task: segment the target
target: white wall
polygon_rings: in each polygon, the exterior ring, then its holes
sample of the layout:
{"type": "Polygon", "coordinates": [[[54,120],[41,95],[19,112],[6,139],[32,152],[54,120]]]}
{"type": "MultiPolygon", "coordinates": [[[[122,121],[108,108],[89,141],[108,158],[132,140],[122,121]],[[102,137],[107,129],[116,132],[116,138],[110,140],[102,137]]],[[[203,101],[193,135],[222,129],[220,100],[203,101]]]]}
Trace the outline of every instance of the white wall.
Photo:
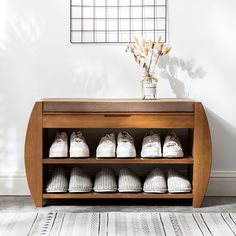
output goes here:
{"type": "MultiPolygon", "coordinates": [[[[141,71],[133,60],[132,56],[124,52],[126,46],[108,45],[72,45],[69,41],[69,0],[1,0],[0,5],[0,183],[3,193],[17,193],[7,184],[10,180],[13,187],[20,180],[23,189],[17,192],[25,192],[23,152],[26,125],[35,100],[45,97],[93,97],[97,98],[110,97],[141,97],[141,91],[140,87],[141,71]]],[[[211,128],[213,143],[213,170],[210,188],[210,194],[223,194],[219,190],[220,184],[226,188],[226,194],[236,194],[236,192],[229,192],[231,187],[229,183],[236,185],[236,164],[235,155],[236,121],[236,93],[235,64],[236,46],[235,42],[236,36],[235,24],[236,20],[236,0],[211,0],[205,1],[183,0],[173,1],[169,0],[169,42],[173,48],[170,57],[164,59],[161,64],[162,68],[158,68],[159,86],[159,97],[185,97],[196,98],[202,101],[206,108],[211,128]]]]}

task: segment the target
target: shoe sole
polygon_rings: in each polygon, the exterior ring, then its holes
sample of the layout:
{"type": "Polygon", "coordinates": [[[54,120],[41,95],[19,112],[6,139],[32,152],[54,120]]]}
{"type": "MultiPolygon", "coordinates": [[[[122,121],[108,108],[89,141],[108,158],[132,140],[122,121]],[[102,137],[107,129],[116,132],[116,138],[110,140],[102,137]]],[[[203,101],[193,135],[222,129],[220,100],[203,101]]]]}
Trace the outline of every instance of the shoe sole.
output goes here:
{"type": "Polygon", "coordinates": [[[142,190],[146,193],[161,193],[159,194],[163,193],[166,193],[167,191],[167,189],[163,190],[144,190],[144,189],[142,190]]]}
{"type": "Polygon", "coordinates": [[[89,190],[69,190],[70,193],[88,193],[94,191],[91,189],[89,190]]]}
{"type": "Polygon", "coordinates": [[[187,193],[191,192],[192,189],[189,189],[185,190],[168,190],[169,193],[187,193]]]}
{"type": "Polygon", "coordinates": [[[141,153],[141,157],[146,158],[162,158],[162,153],[161,152],[157,153],[158,152],[144,151],[146,152],[142,151],[141,153]]]}
{"type": "Polygon", "coordinates": [[[62,151],[58,152],[52,151],[51,153],[50,151],[49,158],[63,158],[68,157],[68,152],[66,151],[62,151]]]}
{"type": "Polygon", "coordinates": [[[63,191],[59,190],[53,190],[55,191],[50,190],[46,190],[47,193],[65,193],[69,191],[67,190],[63,191]]]}
{"type": "Polygon", "coordinates": [[[170,151],[166,151],[164,152],[163,150],[163,157],[170,158],[177,158],[184,157],[184,156],[183,152],[176,152],[170,151]]]}
{"type": "Polygon", "coordinates": [[[78,152],[70,152],[70,158],[83,158],[91,156],[89,154],[89,153],[84,152],[80,152],[76,151],[78,152]]]}
{"type": "Polygon", "coordinates": [[[101,192],[99,193],[104,193],[117,192],[117,189],[111,190],[102,190],[94,189],[94,192],[99,192],[97,193],[101,192]]]}
{"type": "Polygon", "coordinates": [[[108,152],[97,152],[96,155],[97,158],[115,158],[116,157],[114,152],[112,151],[108,152]]]}
{"type": "Polygon", "coordinates": [[[119,190],[121,189],[117,190],[121,193],[127,193],[132,192],[130,193],[141,192],[142,190],[143,189],[129,190],[119,190]]]}
{"type": "Polygon", "coordinates": [[[119,152],[118,150],[117,154],[117,158],[135,158],[136,157],[136,153],[132,152],[119,152]]]}

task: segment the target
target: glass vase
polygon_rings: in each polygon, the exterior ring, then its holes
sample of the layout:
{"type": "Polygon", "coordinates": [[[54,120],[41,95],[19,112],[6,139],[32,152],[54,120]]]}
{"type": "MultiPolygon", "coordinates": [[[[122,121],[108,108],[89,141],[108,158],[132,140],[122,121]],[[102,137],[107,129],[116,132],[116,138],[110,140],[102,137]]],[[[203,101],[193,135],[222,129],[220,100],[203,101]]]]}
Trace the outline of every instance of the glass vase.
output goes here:
{"type": "Polygon", "coordinates": [[[142,91],[143,99],[146,100],[152,100],[157,98],[157,79],[156,79],[153,77],[148,77],[146,75],[142,81],[142,91]]]}

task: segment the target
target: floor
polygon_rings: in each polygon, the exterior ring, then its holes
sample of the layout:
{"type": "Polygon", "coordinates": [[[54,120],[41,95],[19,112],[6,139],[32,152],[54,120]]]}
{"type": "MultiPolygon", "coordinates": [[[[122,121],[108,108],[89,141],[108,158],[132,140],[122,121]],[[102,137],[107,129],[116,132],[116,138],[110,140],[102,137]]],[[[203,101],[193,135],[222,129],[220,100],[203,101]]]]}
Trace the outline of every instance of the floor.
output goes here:
{"type": "Polygon", "coordinates": [[[232,213],[236,213],[236,197],[205,197],[204,201],[201,208],[197,209],[192,208],[191,202],[181,201],[175,202],[177,201],[154,201],[140,202],[140,200],[132,200],[132,202],[118,200],[115,203],[107,200],[102,202],[88,200],[80,202],[77,201],[68,203],[68,199],[59,204],[58,202],[53,202],[54,206],[48,204],[48,205],[42,208],[35,208],[29,196],[0,196],[0,212],[17,212],[15,211],[30,212],[34,211],[41,212],[106,212],[181,212],[186,213],[199,212],[203,213],[204,212],[232,213]]]}

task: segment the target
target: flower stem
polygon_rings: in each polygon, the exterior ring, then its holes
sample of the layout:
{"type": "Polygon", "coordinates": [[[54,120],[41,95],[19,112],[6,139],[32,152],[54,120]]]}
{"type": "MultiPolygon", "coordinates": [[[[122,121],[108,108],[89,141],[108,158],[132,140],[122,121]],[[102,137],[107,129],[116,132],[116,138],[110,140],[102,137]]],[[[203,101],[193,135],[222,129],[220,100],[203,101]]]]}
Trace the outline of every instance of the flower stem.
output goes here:
{"type": "Polygon", "coordinates": [[[155,68],[157,65],[160,55],[158,54],[156,61],[154,65],[153,72],[155,69],[155,68]]]}
{"type": "Polygon", "coordinates": [[[153,55],[154,49],[152,49],[152,52],[149,64],[148,68],[148,72],[150,75],[150,69],[152,62],[153,55]]]}

